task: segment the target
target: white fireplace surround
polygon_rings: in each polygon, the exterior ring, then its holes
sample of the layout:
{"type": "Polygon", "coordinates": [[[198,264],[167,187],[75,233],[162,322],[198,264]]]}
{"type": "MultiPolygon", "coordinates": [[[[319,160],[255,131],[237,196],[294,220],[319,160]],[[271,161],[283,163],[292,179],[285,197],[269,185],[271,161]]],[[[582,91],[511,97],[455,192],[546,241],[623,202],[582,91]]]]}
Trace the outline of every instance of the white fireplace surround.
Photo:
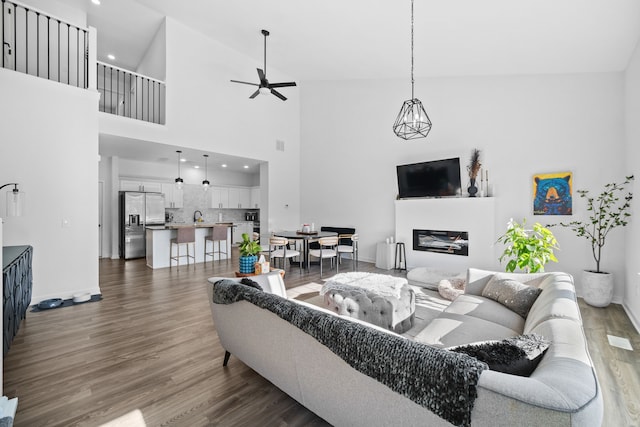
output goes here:
{"type": "Polygon", "coordinates": [[[412,199],[395,201],[395,236],[397,242],[403,242],[406,248],[407,268],[424,267],[447,271],[458,272],[465,271],[470,267],[485,269],[495,269],[499,264],[495,254],[495,242],[497,238],[495,231],[495,198],[464,198],[455,198],[412,199]],[[413,229],[467,231],[469,236],[469,252],[468,256],[455,255],[413,250],[413,229]]]}

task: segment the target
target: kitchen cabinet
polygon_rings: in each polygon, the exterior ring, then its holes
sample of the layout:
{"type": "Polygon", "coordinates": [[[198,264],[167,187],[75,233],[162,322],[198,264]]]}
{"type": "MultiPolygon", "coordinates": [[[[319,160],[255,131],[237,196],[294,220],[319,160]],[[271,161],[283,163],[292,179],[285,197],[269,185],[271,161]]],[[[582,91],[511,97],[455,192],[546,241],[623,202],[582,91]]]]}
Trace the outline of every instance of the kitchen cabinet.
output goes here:
{"type": "Polygon", "coordinates": [[[167,184],[161,184],[161,191],[165,197],[165,208],[183,208],[184,204],[183,200],[184,190],[176,188],[175,184],[167,184]]]}
{"type": "Polygon", "coordinates": [[[260,187],[252,187],[250,190],[250,208],[253,209],[259,209],[260,207],[260,200],[261,198],[260,187]]]}
{"type": "Polygon", "coordinates": [[[211,208],[217,209],[222,208],[229,208],[229,190],[227,187],[223,187],[213,186],[211,189],[212,198],[211,196],[211,208]]]}
{"type": "Polygon", "coordinates": [[[251,189],[247,187],[226,187],[214,186],[212,189],[211,208],[217,209],[221,208],[242,209],[247,209],[251,207],[251,189]]]}
{"type": "Polygon", "coordinates": [[[129,191],[152,192],[163,192],[163,184],[157,182],[153,182],[133,180],[120,180],[120,191],[129,191]]]}
{"type": "Polygon", "coordinates": [[[242,238],[242,234],[247,233],[251,239],[252,238],[253,230],[253,222],[234,222],[235,230],[234,228],[233,237],[234,243],[241,243],[243,239],[242,238]]]}
{"type": "Polygon", "coordinates": [[[231,208],[246,209],[251,207],[251,193],[249,188],[235,187],[228,187],[228,207],[231,208]]]}

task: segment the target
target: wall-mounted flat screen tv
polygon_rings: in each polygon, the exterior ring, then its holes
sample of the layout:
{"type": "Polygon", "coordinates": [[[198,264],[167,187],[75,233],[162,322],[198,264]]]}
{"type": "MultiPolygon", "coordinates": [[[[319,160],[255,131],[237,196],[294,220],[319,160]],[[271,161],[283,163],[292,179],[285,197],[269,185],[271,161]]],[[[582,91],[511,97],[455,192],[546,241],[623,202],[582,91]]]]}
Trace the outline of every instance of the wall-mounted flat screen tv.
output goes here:
{"type": "Polygon", "coordinates": [[[459,158],[445,159],[397,166],[397,174],[399,194],[399,198],[403,199],[408,198],[449,197],[461,196],[461,183],[460,162],[459,158]]]}

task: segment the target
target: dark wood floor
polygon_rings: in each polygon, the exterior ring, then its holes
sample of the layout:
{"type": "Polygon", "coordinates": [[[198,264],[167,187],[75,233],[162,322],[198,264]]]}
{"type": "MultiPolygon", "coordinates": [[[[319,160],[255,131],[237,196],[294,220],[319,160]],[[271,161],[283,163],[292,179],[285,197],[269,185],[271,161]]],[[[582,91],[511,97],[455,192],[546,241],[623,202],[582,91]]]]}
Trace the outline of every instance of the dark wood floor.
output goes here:
{"type": "MultiPolygon", "coordinates": [[[[231,276],[236,269],[237,258],[232,262],[199,265],[189,268],[152,270],[146,267],[144,260],[123,261],[106,259],[100,261],[100,285],[103,295],[102,301],[37,313],[29,312],[5,359],[4,372],[4,394],[10,397],[20,397],[15,426],[96,426],[139,409],[147,426],[323,426],[327,424],[233,357],[226,368],[222,368],[223,351],[219,344],[206,298],[206,278],[214,276],[231,276]]],[[[606,309],[595,309],[581,303],[589,343],[605,396],[605,426],[640,426],[640,409],[637,397],[640,393],[640,339],[619,306],[613,305],[606,309]],[[611,347],[607,344],[606,333],[629,338],[635,350],[629,351],[611,347]]],[[[317,266],[309,273],[299,273],[296,267],[287,270],[286,284],[288,288],[320,280],[317,266]]],[[[388,274],[394,271],[378,270],[372,264],[360,263],[360,271],[374,271],[388,274]]],[[[343,267],[350,269],[348,260],[343,267]]]]}

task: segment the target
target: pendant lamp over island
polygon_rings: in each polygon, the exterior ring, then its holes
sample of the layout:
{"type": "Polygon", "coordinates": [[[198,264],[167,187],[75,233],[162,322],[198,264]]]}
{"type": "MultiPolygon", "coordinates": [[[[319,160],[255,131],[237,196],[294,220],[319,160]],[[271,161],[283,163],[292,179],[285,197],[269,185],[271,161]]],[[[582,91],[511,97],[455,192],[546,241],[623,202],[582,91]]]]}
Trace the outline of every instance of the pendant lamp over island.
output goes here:
{"type": "Polygon", "coordinates": [[[175,185],[177,189],[182,189],[184,184],[183,180],[180,176],[180,169],[181,155],[182,151],[180,150],[176,150],[179,156],[178,161],[178,176],[175,180],[175,185]]]}
{"type": "Polygon", "coordinates": [[[414,48],[414,15],[413,0],[411,2],[411,99],[404,102],[393,126],[393,131],[397,136],[406,140],[421,138],[425,138],[431,129],[432,124],[420,100],[414,97],[414,58],[413,54],[414,48]]]}
{"type": "Polygon", "coordinates": [[[207,172],[207,161],[208,155],[206,154],[204,154],[205,162],[205,180],[202,181],[202,185],[203,189],[205,192],[209,189],[210,183],[208,179],[207,172]]]}

